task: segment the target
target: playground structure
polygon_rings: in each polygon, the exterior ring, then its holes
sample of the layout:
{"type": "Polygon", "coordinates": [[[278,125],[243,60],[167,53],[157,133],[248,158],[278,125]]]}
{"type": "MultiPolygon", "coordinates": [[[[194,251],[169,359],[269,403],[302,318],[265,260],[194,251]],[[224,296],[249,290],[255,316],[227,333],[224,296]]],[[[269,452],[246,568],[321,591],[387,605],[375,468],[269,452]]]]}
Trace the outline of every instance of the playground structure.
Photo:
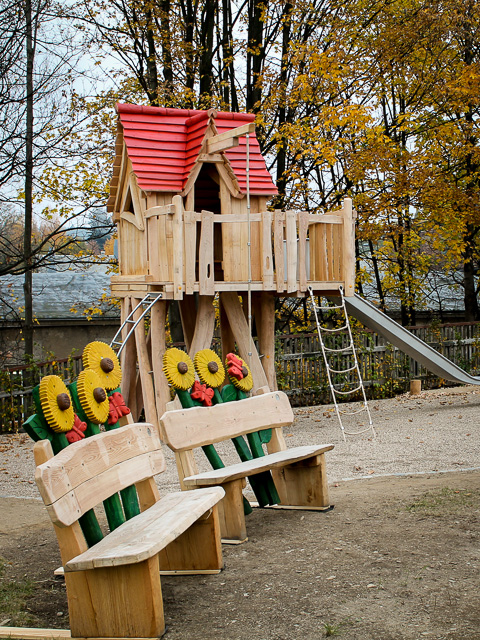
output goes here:
{"type": "Polygon", "coordinates": [[[136,420],[143,408],[147,422],[158,424],[170,398],[169,386],[160,368],[165,348],[165,326],[169,301],[178,300],[188,354],[211,346],[215,321],[214,297],[218,293],[222,355],[236,351],[249,363],[254,382],[253,392],[262,387],[276,389],[274,361],[274,296],[306,297],[310,288],[315,295],[338,295],[341,287],[346,297],[354,295],[354,217],[351,200],[347,198],[339,210],[323,215],[312,215],[305,211],[267,211],[267,202],[277,191],[269,174],[255,134],[254,116],[246,114],[170,109],[119,104],[117,108],[118,118],[116,156],[108,206],[118,227],[119,274],[112,277],[112,294],[121,299],[123,328],[118,343],[124,375],[122,392],[136,420]],[[146,307],[151,312],[148,333],[141,320],[146,307]],[[255,320],[259,353],[253,343],[251,327],[255,320]]]}

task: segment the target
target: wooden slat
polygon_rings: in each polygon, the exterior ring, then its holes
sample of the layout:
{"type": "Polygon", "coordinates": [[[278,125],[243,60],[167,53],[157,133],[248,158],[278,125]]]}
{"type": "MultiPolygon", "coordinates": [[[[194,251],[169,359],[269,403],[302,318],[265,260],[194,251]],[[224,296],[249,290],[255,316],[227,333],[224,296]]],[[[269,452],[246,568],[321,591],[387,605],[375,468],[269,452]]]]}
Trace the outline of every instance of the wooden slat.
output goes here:
{"type": "Polygon", "coordinates": [[[296,213],[293,211],[286,211],[286,242],[287,264],[287,292],[290,293],[297,290],[297,242],[296,219],[296,213]]]}
{"type": "Polygon", "coordinates": [[[275,428],[291,424],[293,420],[293,413],[287,395],[281,391],[277,391],[241,400],[238,410],[233,410],[230,403],[219,404],[211,407],[198,407],[167,412],[162,416],[161,420],[167,443],[173,451],[187,450],[208,444],[218,442],[268,427],[275,428]]]}
{"type": "Polygon", "coordinates": [[[299,291],[306,291],[307,287],[306,257],[307,229],[308,231],[308,213],[303,211],[298,213],[298,235],[299,239],[298,241],[299,283],[299,291]]]}
{"type": "Polygon", "coordinates": [[[180,492],[168,494],[150,508],[119,527],[98,543],[66,564],[65,571],[78,571],[104,567],[119,566],[141,562],[156,555],[170,543],[177,538],[223,498],[224,490],[220,487],[214,487],[206,491],[180,492]]]}
{"type": "Polygon", "coordinates": [[[214,242],[213,219],[213,213],[208,211],[202,211],[202,221],[200,237],[199,252],[199,291],[200,295],[215,295],[214,265],[214,242]]]}
{"type": "Polygon", "coordinates": [[[59,526],[68,526],[74,523],[81,515],[118,491],[130,486],[137,482],[141,482],[165,470],[165,464],[162,452],[158,450],[154,452],[142,454],[113,466],[79,485],[72,491],[60,498],[51,505],[47,505],[47,510],[53,523],[59,526]]]}
{"type": "Polygon", "coordinates": [[[220,134],[213,136],[207,140],[207,153],[214,153],[238,146],[239,142],[238,138],[249,133],[254,133],[255,129],[255,124],[252,122],[220,134]]]}
{"type": "Polygon", "coordinates": [[[70,630],[60,629],[36,629],[32,628],[10,627],[0,626],[0,638],[15,640],[57,640],[55,639],[64,640],[71,640],[71,634],[70,630]]]}
{"type": "Polygon", "coordinates": [[[327,224],[337,224],[343,225],[343,212],[338,212],[342,215],[326,214],[309,214],[306,212],[308,216],[308,225],[320,223],[327,224]]]}
{"type": "Polygon", "coordinates": [[[276,288],[277,292],[283,292],[285,289],[285,272],[284,249],[284,220],[285,218],[284,213],[279,210],[275,210],[274,215],[274,250],[276,279],[276,288]]]}
{"type": "Polygon", "coordinates": [[[238,137],[234,137],[230,136],[230,137],[224,140],[220,141],[215,141],[215,138],[212,138],[207,141],[206,149],[208,154],[216,154],[222,151],[239,146],[239,141],[238,137]]]}
{"type": "Polygon", "coordinates": [[[257,474],[270,469],[287,466],[319,455],[333,449],[334,445],[330,444],[322,445],[301,446],[278,452],[250,460],[185,478],[184,483],[188,486],[195,486],[199,487],[216,485],[257,474]]]}
{"type": "Polygon", "coordinates": [[[352,206],[352,201],[349,197],[344,199],[344,219],[342,243],[342,277],[345,282],[344,292],[346,296],[354,295],[355,279],[355,233],[352,206]]]}
{"type": "MultiPolygon", "coordinates": [[[[167,242],[166,234],[167,216],[158,216],[156,234],[151,241],[156,243],[157,247],[158,264],[156,270],[161,281],[171,281],[171,266],[168,261],[167,242]]],[[[158,193],[151,196],[153,202],[156,202],[156,206],[164,206],[168,199],[168,194],[158,193]]]]}
{"type": "MultiPolygon", "coordinates": [[[[229,224],[230,223],[240,223],[238,222],[247,223],[248,221],[248,215],[245,213],[231,213],[227,214],[214,214],[213,218],[215,223],[229,224]]],[[[253,211],[250,215],[250,222],[262,222],[263,213],[253,213],[253,211]]],[[[195,214],[198,216],[201,214],[195,214]]]]}
{"type": "Polygon", "coordinates": [[[172,221],[173,227],[173,272],[174,294],[174,299],[182,299],[184,291],[184,248],[183,225],[183,200],[180,195],[176,195],[173,199],[175,210],[172,221]]]}
{"type": "Polygon", "coordinates": [[[214,142],[221,142],[225,140],[228,140],[232,137],[240,137],[244,135],[254,133],[255,131],[255,123],[251,122],[229,130],[221,134],[218,134],[209,138],[207,143],[214,142]]]}
{"type": "Polygon", "coordinates": [[[175,213],[175,208],[173,204],[167,205],[158,205],[150,206],[148,199],[156,196],[148,196],[147,203],[148,208],[145,212],[144,217],[148,218],[152,216],[157,216],[171,214],[175,213]]]}
{"type": "Polygon", "coordinates": [[[267,211],[262,214],[262,243],[261,247],[262,263],[262,272],[261,276],[266,290],[270,290],[274,288],[274,274],[272,248],[272,212],[267,211]]]}
{"type": "Polygon", "coordinates": [[[194,292],[196,257],[196,226],[195,213],[191,211],[184,211],[184,228],[185,236],[184,240],[185,252],[185,294],[190,295],[194,292]]]}
{"type": "Polygon", "coordinates": [[[75,489],[96,474],[101,474],[111,466],[127,461],[139,454],[155,452],[162,447],[157,431],[151,424],[143,423],[137,423],[96,435],[73,444],[61,451],[52,459],[38,466],[35,475],[41,496],[47,506],[75,489]]]}

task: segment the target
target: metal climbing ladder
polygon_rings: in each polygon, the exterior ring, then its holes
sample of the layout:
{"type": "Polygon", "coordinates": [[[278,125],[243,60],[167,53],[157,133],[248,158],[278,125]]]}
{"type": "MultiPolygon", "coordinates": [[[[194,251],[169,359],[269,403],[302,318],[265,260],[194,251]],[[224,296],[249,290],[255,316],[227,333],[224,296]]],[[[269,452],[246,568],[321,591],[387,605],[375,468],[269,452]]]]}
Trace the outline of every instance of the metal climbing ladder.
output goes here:
{"type": "Polygon", "coordinates": [[[367,401],[355,348],[342,288],[340,288],[340,305],[333,303],[326,306],[319,306],[315,301],[312,288],[309,287],[310,302],[314,312],[316,325],[332,397],[344,440],[346,442],[346,435],[357,435],[371,430],[374,438],[376,436],[367,401]],[[317,311],[341,310],[345,320],[342,326],[335,328],[328,328],[320,324],[317,311]],[[360,414],[365,412],[368,419],[368,427],[358,431],[346,431],[343,423],[342,416],[360,414]],[[337,401],[340,395],[345,398],[358,392],[362,393],[363,400],[359,409],[350,411],[342,410],[337,401]],[[324,336],[331,336],[347,331],[348,345],[338,348],[331,348],[325,345],[324,336]],[[350,355],[350,367],[338,369],[331,366],[331,358],[335,355],[350,355]],[[337,378],[342,375],[356,378],[353,383],[346,378],[347,384],[355,384],[354,388],[343,390],[335,388],[342,385],[332,379],[332,374],[337,378]]]}
{"type": "Polygon", "coordinates": [[[145,297],[141,300],[124,321],[109,345],[117,352],[117,356],[119,357],[124,347],[138,325],[145,317],[146,315],[158,300],[162,297],[163,293],[147,293],[145,297]],[[120,339],[123,329],[128,325],[132,325],[123,341],[120,339]],[[137,320],[133,319],[135,313],[141,307],[143,308],[141,314],[137,320]]]}

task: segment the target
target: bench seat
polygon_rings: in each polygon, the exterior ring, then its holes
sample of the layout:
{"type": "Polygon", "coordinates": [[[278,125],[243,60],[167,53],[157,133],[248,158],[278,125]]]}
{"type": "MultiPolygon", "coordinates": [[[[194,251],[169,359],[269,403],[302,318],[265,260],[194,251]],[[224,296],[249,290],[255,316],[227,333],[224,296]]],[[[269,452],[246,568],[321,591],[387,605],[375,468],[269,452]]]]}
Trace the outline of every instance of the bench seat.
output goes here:
{"type": "Polygon", "coordinates": [[[204,487],[214,485],[218,485],[264,472],[274,468],[284,467],[321,454],[333,449],[334,445],[330,444],[322,445],[301,446],[269,454],[259,458],[255,458],[251,460],[234,464],[218,469],[190,476],[184,478],[185,485],[189,487],[204,487]]]}
{"type": "Polygon", "coordinates": [[[147,510],[123,524],[85,552],[73,558],[65,564],[65,572],[79,571],[105,567],[121,566],[140,562],[153,557],[175,540],[222,499],[225,493],[221,487],[211,487],[200,491],[190,492],[178,492],[166,495],[147,510]]]}

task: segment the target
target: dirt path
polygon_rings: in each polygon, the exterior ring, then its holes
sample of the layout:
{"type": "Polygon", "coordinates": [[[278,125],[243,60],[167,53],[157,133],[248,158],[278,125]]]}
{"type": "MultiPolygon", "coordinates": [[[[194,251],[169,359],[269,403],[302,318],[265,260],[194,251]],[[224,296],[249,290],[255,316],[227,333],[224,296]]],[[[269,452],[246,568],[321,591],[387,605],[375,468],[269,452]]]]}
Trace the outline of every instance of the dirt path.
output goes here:
{"type": "MultiPolygon", "coordinates": [[[[256,510],[247,520],[249,542],[239,546],[224,546],[225,570],[218,576],[162,578],[168,640],[314,640],[333,636],[347,640],[480,640],[479,554],[480,506],[480,387],[463,387],[425,392],[415,397],[406,395],[370,403],[378,437],[373,440],[371,432],[343,441],[331,406],[308,407],[295,410],[295,423],[284,432],[289,446],[326,442],[336,445],[326,456],[333,509],[330,513],[256,510]]],[[[7,560],[0,583],[0,624],[69,628],[64,580],[53,578],[53,570],[60,565],[56,541],[33,479],[32,443],[25,435],[0,437],[0,555],[7,560]],[[33,579],[33,592],[23,613],[7,624],[1,607],[7,585],[33,579]]],[[[160,492],[178,489],[178,480],[171,451],[166,450],[167,472],[159,476],[160,492]]],[[[237,459],[233,450],[221,452],[225,463],[237,459]]]]}
{"type": "MultiPolygon", "coordinates": [[[[328,513],[256,510],[248,519],[249,542],[238,546],[224,546],[226,569],[218,576],[162,578],[169,640],[314,640],[334,635],[345,640],[375,639],[382,640],[480,640],[480,600],[478,587],[479,575],[480,471],[419,476],[387,477],[336,483],[331,492],[335,509],[328,513]]],[[[52,576],[52,571],[60,562],[54,536],[41,504],[33,499],[1,499],[2,518],[0,528],[1,552],[8,562],[4,579],[22,579],[25,575],[34,580],[34,595],[27,601],[37,627],[69,627],[64,582],[52,576]]]]}

